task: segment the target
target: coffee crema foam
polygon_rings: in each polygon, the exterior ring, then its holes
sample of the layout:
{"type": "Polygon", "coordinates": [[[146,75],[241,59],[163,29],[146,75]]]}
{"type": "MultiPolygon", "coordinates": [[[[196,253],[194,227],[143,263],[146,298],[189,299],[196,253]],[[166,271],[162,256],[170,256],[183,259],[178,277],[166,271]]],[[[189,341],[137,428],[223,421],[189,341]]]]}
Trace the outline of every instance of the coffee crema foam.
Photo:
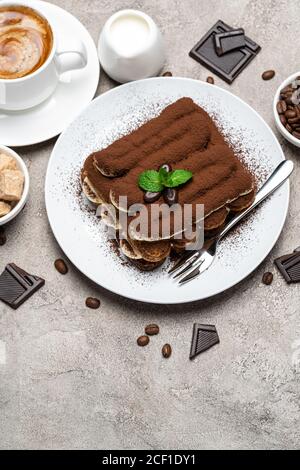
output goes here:
{"type": "Polygon", "coordinates": [[[0,79],[14,79],[23,77],[32,73],[42,66],[47,59],[52,49],[53,41],[53,37],[51,28],[47,21],[31,8],[23,6],[6,6],[0,7],[0,79]]]}

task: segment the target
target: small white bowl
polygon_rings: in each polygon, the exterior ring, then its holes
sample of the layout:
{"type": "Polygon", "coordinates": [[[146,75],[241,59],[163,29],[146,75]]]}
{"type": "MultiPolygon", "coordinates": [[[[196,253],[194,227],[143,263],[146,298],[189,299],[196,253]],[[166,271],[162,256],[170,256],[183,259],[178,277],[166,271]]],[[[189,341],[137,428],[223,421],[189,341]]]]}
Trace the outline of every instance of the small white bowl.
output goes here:
{"type": "Polygon", "coordinates": [[[278,88],[275,95],[273,103],[273,111],[277,128],[284,138],[297,147],[300,148],[300,139],[299,139],[295,137],[287,131],[283,124],[281,123],[279,115],[276,107],[279,100],[280,95],[280,91],[286,86],[292,83],[296,78],[300,76],[300,72],[297,72],[287,78],[278,88]]]}
{"type": "Polygon", "coordinates": [[[158,27],[151,17],[141,11],[129,9],[119,11],[111,16],[106,22],[100,34],[98,46],[98,52],[100,63],[107,74],[116,81],[120,83],[125,83],[130,81],[142,79],[158,75],[163,67],[165,60],[165,53],[162,35],[158,27]],[[141,34],[140,41],[136,40],[126,47],[126,36],[129,40],[129,31],[134,34],[131,38],[136,37],[134,26],[135,22],[137,27],[141,34]],[[117,38],[117,31],[120,36],[117,38]]]}
{"type": "Polygon", "coordinates": [[[6,215],[0,218],[0,226],[1,226],[9,222],[17,216],[23,208],[28,198],[29,190],[29,186],[30,182],[29,175],[27,168],[24,162],[20,156],[16,152],[9,148],[5,146],[0,144],[0,153],[4,153],[14,158],[16,161],[20,169],[24,175],[25,180],[24,181],[24,185],[22,197],[15,207],[6,215]]]}

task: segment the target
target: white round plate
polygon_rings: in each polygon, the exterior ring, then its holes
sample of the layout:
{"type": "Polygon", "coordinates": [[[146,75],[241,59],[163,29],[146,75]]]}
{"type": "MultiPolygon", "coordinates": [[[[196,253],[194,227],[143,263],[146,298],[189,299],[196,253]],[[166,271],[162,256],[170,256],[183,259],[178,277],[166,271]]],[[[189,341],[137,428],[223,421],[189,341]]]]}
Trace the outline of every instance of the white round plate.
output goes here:
{"type": "Polygon", "coordinates": [[[159,113],[163,107],[181,97],[188,96],[214,116],[233,146],[238,150],[262,183],[268,175],[284,157],[282,150],[272,131],[259,115],[247,104],[232,94],[216,86],[190,79],[165,77],[148,79],[130,83],[116,88],[95,99],[58,139],[49,162],[46,180],[46,204],[49,220],[56,239],[66,254],[79,270],[96,283],[117,294],[140,301],[163,304],[182,303],[204,299],[226,290],[239,282],[247,276],[260,264],[270,251],[279,237],[285,221],[289,199],[289,182],[286,183],[231,234],[222,241],[217,258],[211,267],[197,279],[180,287],[167,274],[168,264],[151,273],[140,272],[130,264],[124,264],[112,249],[102,224],[91,211],[87,210],[86,204],[78,189],[79,171],[85,159],[91,152],[105,147],[123,134],[127,133],[159,113]]]}
{"type": "MultiPolygon", "coordinates": [[[[22,112],[9,112],[0,110],[0,142],[7,146],[16,147],[36,144],[47,140],[58,135],[65,129],[93,98],[96,92],[99,80],[100,67],[96,47],[92,38],[84,26],[72,15],[63,9],[53,4],[38,0],[31,0],[30,5],[37,8],[50,20],[53,25],[60,44],[64,45],[69,38],[75,37],[81,39],[85,44],[88,54],[88,63],[85,69],[64,73],[54,94],[47,100],[38,106],[22,112]]],[[[22,0],[14,0],[13,4],[22,3],[22,0]]]]}

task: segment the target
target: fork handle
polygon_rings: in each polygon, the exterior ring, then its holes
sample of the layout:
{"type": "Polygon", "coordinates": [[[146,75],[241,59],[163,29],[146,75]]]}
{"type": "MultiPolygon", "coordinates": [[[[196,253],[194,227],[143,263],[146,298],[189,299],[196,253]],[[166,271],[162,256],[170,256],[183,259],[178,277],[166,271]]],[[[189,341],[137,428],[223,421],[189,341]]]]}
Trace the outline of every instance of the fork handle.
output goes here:
{"type": "Polygon", "coordinates": [[[257,194],[252,204],[246,209],[242,212],[235,216],[224,228],[218,236],[218,241],[222,238],[237,224],[243,219],[256,207],[277,189],[286,181],[291,174],[294,168],[294,163],[290,160],[284,160],[279,164],[260,189],[257,194]]]}

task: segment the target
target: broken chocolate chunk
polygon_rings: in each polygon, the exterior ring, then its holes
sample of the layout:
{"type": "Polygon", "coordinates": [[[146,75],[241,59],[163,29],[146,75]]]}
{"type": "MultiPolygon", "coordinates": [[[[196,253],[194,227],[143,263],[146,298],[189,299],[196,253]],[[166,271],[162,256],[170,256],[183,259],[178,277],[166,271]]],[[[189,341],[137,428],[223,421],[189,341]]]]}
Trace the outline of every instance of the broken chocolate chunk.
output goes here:
{"type": "Polygon", "coordinates": [[[215,48],[215,35],[222,33],[231,32],[233,29],[222,21],[220,19],[202,38],[192,49],[189,54],[194,59],[199,62],[228,83],[232,83],[235,79],[242,71],[256,56],[261,49],[260,46],[246,36],[245,37],[245,46],[238,49],[234,49],[219,57],[215,48]]]}
{"type": "Polygon", "coordinates": [[[45,280],[37,276],[28,273],[17,266],[13,263],[9,263],[6,267],[0,277],[0,299],[12,308],[16,309],[35,293],[39,289],[45,284],[45,280]]]}
{"type": "Polygon", "coordinates": [[[222,33],[219,33],[214,36],[215,44],[215,48],[219,57],[233,50],[245,47],[246,43],[244,29],[240,28],[238,29],[234,29],[230,31],[222,33]]]}
{"type": "Polygon", "coordinates": [[[278,258],[274,261],[278,269],[288,284],[300,282],[300,252],[294,252],[294,253],[282,256],[278,258]]]}
{"type": "Polygon", "coordinates": [[[220,342],[218,334],[215,325],[209,325],[199,324],[195,323],[193,329],[193,334],[190,353],[190,359],[194,358],[199,354],[212,347],[220,342]]]}

